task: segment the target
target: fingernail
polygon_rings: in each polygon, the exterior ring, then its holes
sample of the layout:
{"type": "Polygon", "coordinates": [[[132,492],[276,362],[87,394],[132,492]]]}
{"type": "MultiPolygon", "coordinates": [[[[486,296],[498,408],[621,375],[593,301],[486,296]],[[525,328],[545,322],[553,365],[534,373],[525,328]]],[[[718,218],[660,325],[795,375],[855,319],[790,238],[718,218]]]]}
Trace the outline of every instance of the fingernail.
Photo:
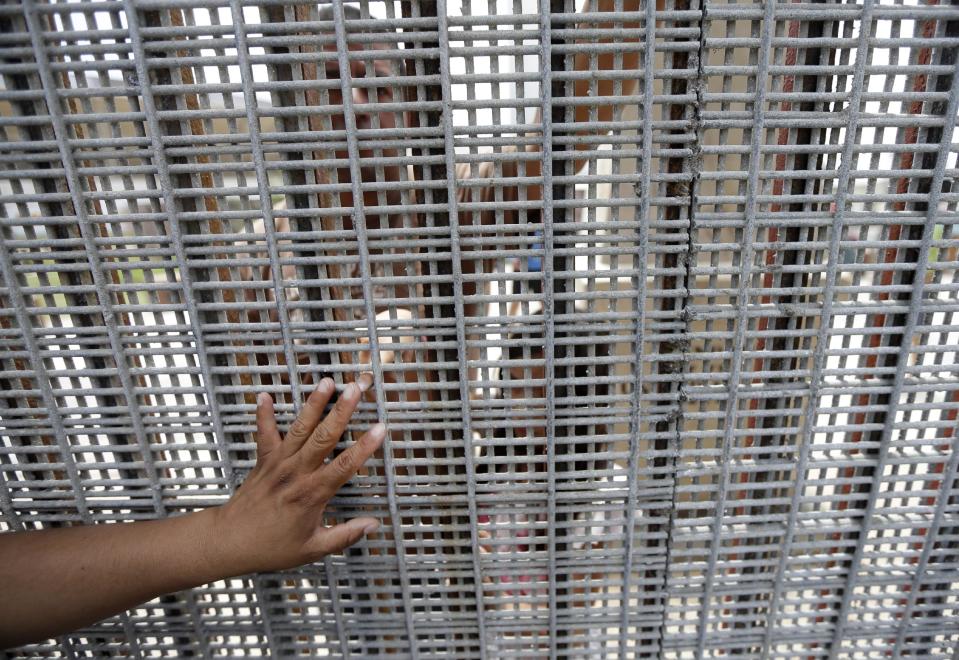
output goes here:
{"type": "Polygon", "coordinates": [[[385,438],[386,432],[386,426],[382,423],[378,423],[369,430],[370,437],[375,440],[379,441],[385,438]]]}
{"type": "Polygon", "coordinates": [[[363,535],[368,535],[376,531],[380,526],[379,522],[375,521],[366,525],[363,530],[363,535]]]}
{"type": "Polygon", "coordinates": [[[359,389],[355,383],[351,383],[347,385],[344,391],[344,396],[347,398],[353,398],[359,393],[359,389]]]}
{"type": "Polygon", "coordinates": [[[365,392],[372,386],[374,379],[372,372],[364,372],[360,377],[357,382],[359,388],[361,392],[365,392]]]}
{"type": "Polygon", "coordinates": [[[257,403],[261,405],[268,405],[272,400],[271,396],[265,392],[260,392],[257,397],[257,403]]]}
{"type": "Polygon", "coordinates": [[[332,390],[334,385],[333,381],[328,377],[324,377],[320,382],[318,387],[322,393],[328,393],[332,390]]]}

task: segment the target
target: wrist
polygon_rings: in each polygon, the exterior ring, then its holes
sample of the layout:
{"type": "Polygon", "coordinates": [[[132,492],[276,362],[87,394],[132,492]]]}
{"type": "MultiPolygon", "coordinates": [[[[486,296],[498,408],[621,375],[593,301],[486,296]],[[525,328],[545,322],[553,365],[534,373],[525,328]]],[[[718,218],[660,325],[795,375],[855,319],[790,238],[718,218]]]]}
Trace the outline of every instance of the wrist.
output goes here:
{"type": "Polygon", "coordinates": [[[274,570],[273,566],[266,560],[257,542],[262,536],[252,532],[249,524],[241,518],[244,511],[231,500],[222,505],[208,508],[198,512],[206,517],[206,539],[205,561],[215,569],[220,579],[259,572],[274,570]]]}
{"type": "Polygon", "coordinates": [[[242,565],[234,544],[228,532],[229,528],[225,523],[222,506],[214,506],[184,516],[185,527],[183,532],[189,536],[196,564],[197,577],[202,584],[239,575],[248,572],[242,565]]]}

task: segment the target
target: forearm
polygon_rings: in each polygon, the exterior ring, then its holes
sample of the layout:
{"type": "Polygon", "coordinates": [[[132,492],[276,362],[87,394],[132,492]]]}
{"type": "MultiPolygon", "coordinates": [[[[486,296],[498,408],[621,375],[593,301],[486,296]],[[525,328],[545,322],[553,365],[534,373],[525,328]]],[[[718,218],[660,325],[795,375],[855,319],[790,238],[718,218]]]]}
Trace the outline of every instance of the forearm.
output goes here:
{"type": "Polygon", "coordinates": [[[216,507],[198,512],[166,519],[131,523],[105,524],[0,535],[0,583],[3,593],[0,603],[0,649],[47,638],[83,627],[163,594],[192,587],[242,572],[242,568],[222,551],[215,537],[216,507]]]}
{"type": "Polygon", "coordinates": [[[332,379],[324,378],[305,403],[286,437],[281,437],[274,414],[272,397],[262,392],[257,399],[257,464],[225,505],[164,520],[0,534],[0,649],[70,632],[161,595],[232,576],[256,572],[283,570],[310,563],[348,547],[377,528],[378,520],[366,516],[326,528],[323,524],[325,507],[332,496],[382,444],[388,430],[379,423],[327,463],[363,393],[373,385],[372,374],[364,374],[341,393],[331,411],[320,424],[335,389],[332,379]]]}

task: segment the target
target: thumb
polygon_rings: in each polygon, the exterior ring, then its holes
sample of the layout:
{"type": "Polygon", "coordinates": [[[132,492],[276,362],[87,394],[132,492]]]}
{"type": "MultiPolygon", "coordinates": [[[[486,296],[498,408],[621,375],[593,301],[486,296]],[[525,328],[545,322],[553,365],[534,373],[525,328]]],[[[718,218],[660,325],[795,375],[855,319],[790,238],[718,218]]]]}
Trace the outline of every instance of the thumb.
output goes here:
{"type": "Polygon", "coordinates": [[[322,556],[338,552],[354,544],[366,535],[375,532],[379,526],[379,522],[373,518],[365,517],[351,520],[328,528],[324,528],[314,535],[312,546],[313,551],[322,556]]]}

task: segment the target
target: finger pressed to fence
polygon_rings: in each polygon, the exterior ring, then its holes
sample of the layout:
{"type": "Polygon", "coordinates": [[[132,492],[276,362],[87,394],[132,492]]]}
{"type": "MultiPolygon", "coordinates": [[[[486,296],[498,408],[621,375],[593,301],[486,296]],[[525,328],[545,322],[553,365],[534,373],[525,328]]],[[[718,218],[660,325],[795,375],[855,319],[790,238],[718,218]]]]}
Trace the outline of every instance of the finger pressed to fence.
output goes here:
{"type": "Polygon", "coordinates": [[[297,452],[314,430],[322,418],[326,406],[329,402],[335,389],[332,379],[324,378],[310,395],[297,418],[291,426],[283,442],[285,455],[291,455],[297,452]]]}
{"type": "Polygon", "coordinates": [[[369,430],[355,443],[336,457],[335,459],[318,471],[315,477],[319,496],[321,500],[327,500],[345,483],[351,479],[370,456],[374,454],[381,445],[386,435],[385,425],[377,424],[369,430]]]}
{"type": "Polygon", "coordinates": [[[368,388],[369,384],[365,382],[360,384],[352,383],[347,386],[328,415],[311,433],[300,449],[300,459],[309,470],[320,466],[333,450],[343,433],[361,398],[363,388],[368,388]]]}

